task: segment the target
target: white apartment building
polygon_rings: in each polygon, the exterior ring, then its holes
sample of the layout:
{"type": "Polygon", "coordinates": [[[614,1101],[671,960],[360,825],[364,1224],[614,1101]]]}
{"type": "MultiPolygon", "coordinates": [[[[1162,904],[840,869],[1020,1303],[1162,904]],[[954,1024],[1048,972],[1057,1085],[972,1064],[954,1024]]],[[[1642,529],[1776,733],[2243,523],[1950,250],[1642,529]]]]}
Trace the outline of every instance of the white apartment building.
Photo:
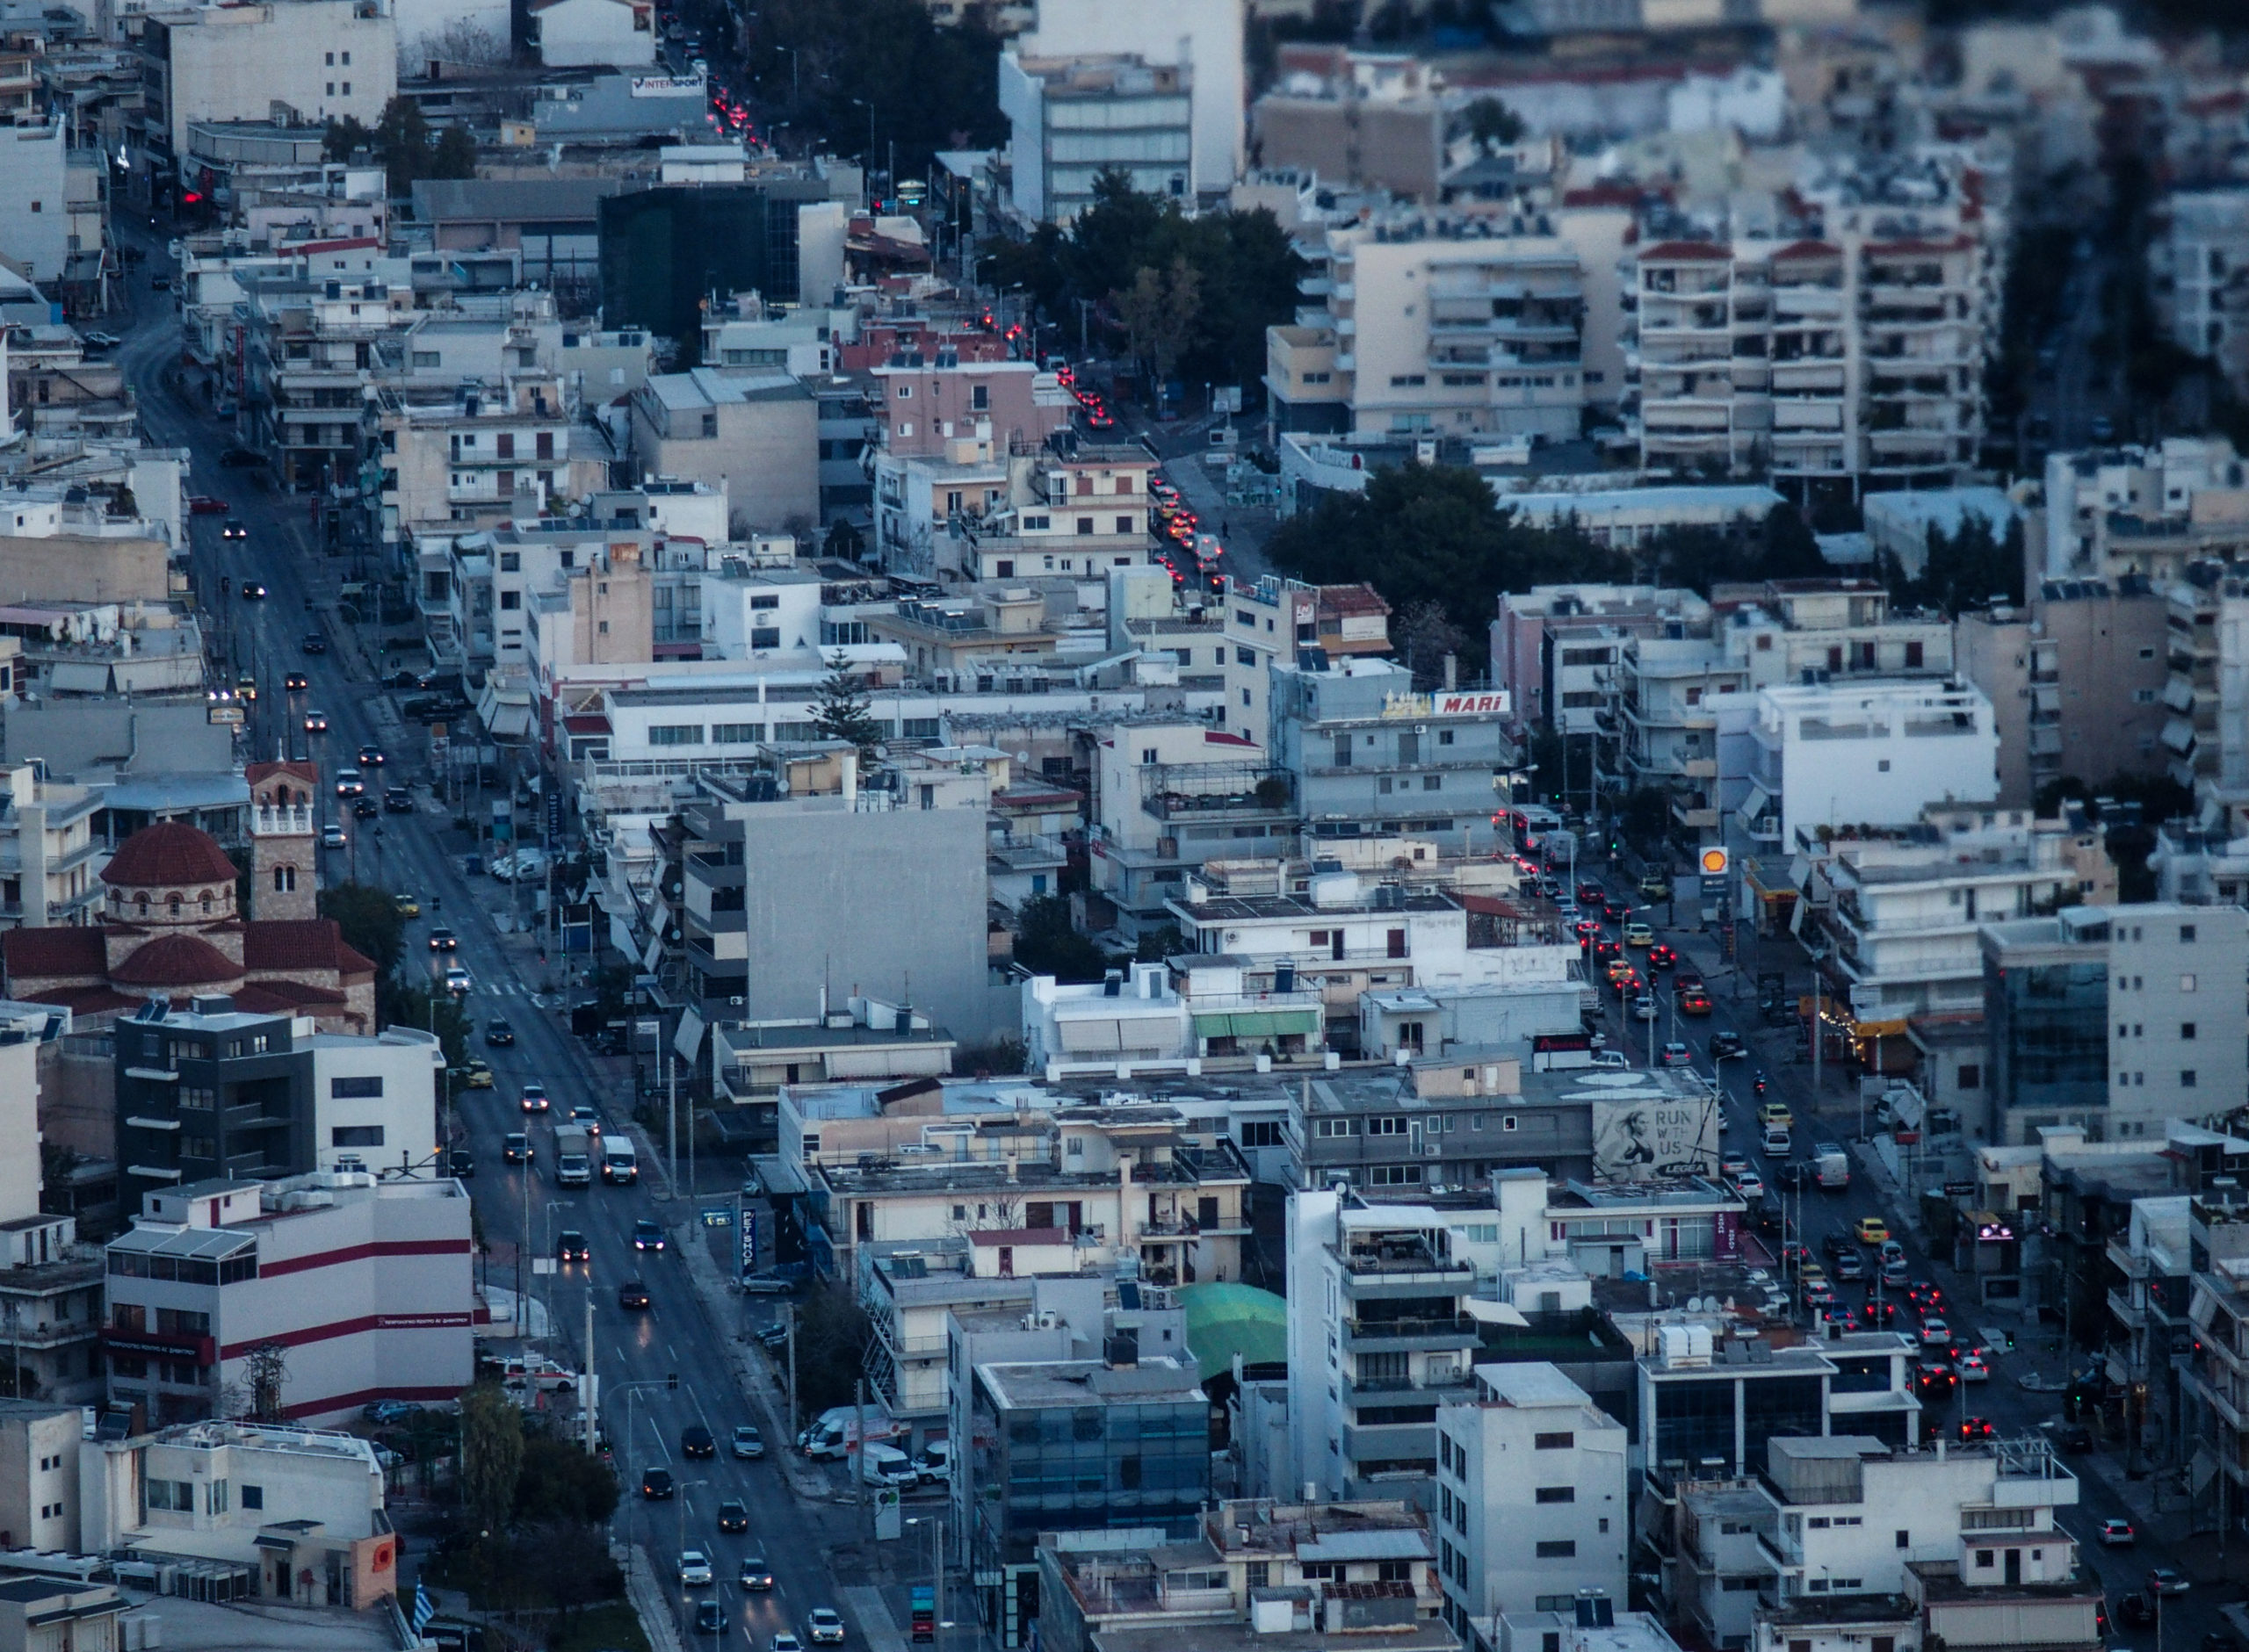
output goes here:
{"type": "Polygon", "coordinates": [[[48,1401],[11,1399],[0,1402],[0,1536],[10,1547],[29,1547],[48,1552],[82,1553],[79,1518],[79,1446],[85,1431],[85,1413],[79,1406],[59,1406],[48,1401]]]}
{"type": "Polygon", "coordinates": [[[1869,1437],[1846,1434],[1771,1439],[1763,1485],[1778,1514],[1765,1540],[1774,1565],[1774,1594],[1782,1604],[1817,1596],[1902,1593],[1913,1566],[1969,1558],[1963,1576],[1990,1569],[2014,1585],[2068,1581],[2078,1559],[2075,1539],[2056,1523],[2056,1511],[2079,1503],[2078,1478],[2057,1461],[2050,1441],[2036,1432],[1985,1445],[1901,1451],[1869,1437]]]}
{"type": "MultiPolygon", "coordinates": [[[[607,485],[608,459],[572,453],[574,438],[583,449],[584,434],[573,429],[575,407],[559,374],[510,372],[496,381],[466,381],[446,386],[386,386],[370,415],[368,434],[380,455],[380,498],[382,537],[391,545],[431,529],[466,531],[504,524],[518,514],[531,517],[607,485]]],[[[419,328],[408,343],[412,355],[434,355],[419,328]]]]}
{"type": "Polygon", "coordinates": [[[1998,797],[1997,735],[1990,701],[1971,684],[1876,678],[1858,682],[1776,686],[1727,698],[1732,716],[1720,715],[1720,784],[1737,773],[1750,783],[1735,812],[1754,841],[1769,847],[1795,847],[1811,840],[1819,827],[1906,826],[1932,804],[1985,803],[1998,797]],[[1742,732],[1730,738],[1729,724],[1738,718],[1742,732]]]}
{"type": "Polygon", "coordinates": [[[321,1171],[422,1171],[426,1174],[444,1141],[439,1110],[445,1064],[442,1047],[431,1033],[395,1024],[372,1037],[317,1032],[302,1042],[312,1052],[315,1159],[321,1171]]]}
{"type": "Polygon", "coordinates": [[[2166,622],[2168,673],[2162,701],[2170,714],[2159,736],[2173,781],[2195,790],[2204,804],[2221,807],[2230,826],[2238,827],[2249,805],[2249,582],[2213,569],[2196,568],[2195,578],[2173,585],[2168,591],[2166,622]]]}
{"type": "Polygon", "coordinates": [[[1349,411],[1337,429],[1363,437],[1516,436],[1566,440],[1578,436],[1586,394],[1580,366],[1585,350],[1585,282],[1577,251],[1544,220],[1402,213],[1328,227],[1301,292],[1320,305],[1299,311],[1296,327],[1269,329],[1269,382],[1284,402],[1341,401],[1349,411]],[[1307,398],[1296,386],[1309,368],[1297,355],[1316,345],[1301,334],[1334,340],[1320,370],[1333,374],[1319,395],[1307,398]]]}
{"type": "Polygon", "coordinates": [[[1826,236],[1782,243],[1768,240],[1662,241],[1636,254],[1625,357],[1634,429],[1646,467],[1684,471],[1714,460],[1735,470],[1767,465],[1782,491],[1869,479],[1949,480],[1974,465],[1985,426],[1982,369],[1998,323],[1998,298],[1985,227],[1959,208],[1956,194],[1950,213],[1892,213],[1830,208],[1826,236]],[[1919,220],[1949,217],[1945,227],[1921,227],[1919,220]]]}
{"type": "Polygon", "coordinates": [[[79,1512],[76,1552],[202,1561],[247,1571],[259,1597],[300,1605],[367,1608],[395,1591],[399,1541],[386,1510],[384,1474],[372,1441],[348,1433],[247,1422],[199,1422],[133,1437],[73,1441],[65,1452],[76,1471],[79,1512]]]}
{"type": "Polygon", "coordinates": [[[1022,983],[1024,1068],[1054,1082],[1074,1071],[1116,1075],[1121,1081],[1144,1064],[1186,1068],[1196,1051],[1194,1030],[1186,1003],[1172,987],[1166,965],[1160,963],[1135,963],[1100,983],[1059,984],[1051,976],[1033,976],[1022,983]]]}
{"type": "Polygon", "coordinates": [[[1433,1513],[1448,1621],[1466,1636],[1500,1613],[1573,1610],[1580,1591],[1599,1589],[1613,1602],[1626,1598],[1630,1511],[1626,1429],[1551,1362],[1476,1365],[1468,1389],[1444,1393],[1437,1407],[1437,1491],[1433,1513]]]}
{"type": "Polygon", "coordinates": [[[90,832],[94,817],[102,808],[103,794],[95,789],[42,779],[32,766],[22,766],[0,772],[0,783],[4,783],[7,808],[0,816],[0,926],[33,927],[84,924],[103,898],[104,888],[97,876],[98,862],[107,858],[90,832]]]}
{"type": "Polygon", "coordinates": [[[286,1417],[307,1423],[342,1419],[378,1398],[448,1402],[471,1380],[473,1326],[480,1313],[474,1289],[468,1194],[456,1180],[382,1179],[365,1172],[320,1172],[268,1182],[206,1181],[148,1193],[132,1228],[108,1244],[110,1400],[144,1405],[158,1422],[200,1420],[247,1381],[252,1352],[277,1338],[288,1348],[281,1406],[286,1417]]]}
{"type": "Polygon", "coordinates": [[[2249,383],[2249,319],[2241,314],[2240,286],[2249,269],[2249,189],[2236,187],[2173,191],[2157,204],[2146,256],[2159,324],[2180,350],[2211,361],[2237,389],[2249,383]]]}
{"type": "Polygon", "coordinates": [[[1813,856],[1813,874],[1831,892],[1818,920],[1837,974],[1848,987],[1854,1014],[1862,1021],[1898,1021],[1911,1014],[1981,1010],[1985,970],[1977,932],[1983,924],[2028,918],[2072,902],[2113,906],[2116,898],[2115,874],[2097,829],[2035,818],[2028,810],[1931,810],[1918,825],[1889,833],[1838,835],[1813,856]]]}
{"type": "MultiPolygon", "coordinates": [[[[70,254],[82,250],[98,251],[102,246],[98,170],[89,175],[94,193],[90,214],[75,211],[68,131],[60,112],[44,124],[0,124],[0,246],[6,246],[11,261],[27,279],[47,285],[61,280],[70,254]]],[[[98,152],[88,158],[98,164],[98,152]]]]}
{"type": "Polygon", "coordinates": [[[2125,446],[2049,454],[2044,469],[2044,576],[2048,579],[2116,579],[2140,574],[2163,586],[2184,579],[2189,564],[2207,559],[2232,559],[2249,547],[2249,469],[2224,436],[2168,436],[2155,447],[2125,446]]]}
{"type": "Polygon", "coordinates": [[[1189,187],[1197,196],[1218,196],[1231,189],[1245,164],[1245,0],[1152,0],[1124,8],[1105,0],[1037,0],[1033,24],[1016,42],[1016,48],[1027,59],[1136,57],[1147,66],[1180,69],[1191,98],[1192,162],[1189,187]]]}
{"type": "Polygon", "coordinates": [[[141,148],[144,161],[155,171],[168,171],[186,152],[191,121],[269,121],[277,105],[286,105],[299,119],[315,126],[351,117],[372,128],[397,89],[396,25],[388,7],[355,0],[300,0],[286,4],[262,0],[253,4],[199,7],[151,13],[139,35],[139,63],[142,82],[141,148]]]}
{"type": "Polygon", "coordinates": [[[539,52],[541,61],[547,69],[602,67],[628,69],[654,64],[656,59],[654,0],[534,0],[530,10],[529,43],[539,52]]]}
{"type": "Polygon", "coordinates": [[[1123,172],[1139,193],[1182,201],[1190,198],[1195,176],[1192,70],[1182,64],[1153,64],[1137,56],[1047,58],[1009,52],[999,59],[998,103],[1010,124],[1010,207],[1025,225],[1068,224],[1093,203],[1096,183],[1108,171],[1123,172]]]}

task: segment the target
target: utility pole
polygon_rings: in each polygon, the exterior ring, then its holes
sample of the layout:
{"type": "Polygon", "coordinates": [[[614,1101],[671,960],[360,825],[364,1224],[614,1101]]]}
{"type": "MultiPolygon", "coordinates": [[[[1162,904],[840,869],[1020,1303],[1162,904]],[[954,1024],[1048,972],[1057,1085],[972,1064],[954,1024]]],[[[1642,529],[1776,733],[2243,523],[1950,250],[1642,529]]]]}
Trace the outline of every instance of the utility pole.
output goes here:
{"type": "Polygon", "coordinates": [[[866,1512],[866,1484],[864,1470],[865,1415],[865,1385],[864,1376],[855,1380],[855,1433],[850,1455],[857,1500],[862,1516],[866,1512]]]}
{"type": "Polygon", "coordinates": [[[582,1404],[585,1450],[590,1457],[597,1453],[596,1412],[597,1395],[595,1369],[594,1309],[592,1285],[589,1279],[584,1313],[584,1349],[582,1404]]]}
{"type": "Polygon", "coordinates": [[[784,1301],[786,1357],[785,1365],[789,1427],[792,1436],[801,1425],[798,1405],[797,1343],[797,1322],[796,1305],[792,1298],[784,1301]]]}
{"type": "Polygon", "coordinates": [[[676,1197],[678,1190],[677,1163],[677,1105],[676,1061],[671,1050],[663,1051],[669,1097],[668,1105],[668,1172],[672,1191],[676,1197]]]}

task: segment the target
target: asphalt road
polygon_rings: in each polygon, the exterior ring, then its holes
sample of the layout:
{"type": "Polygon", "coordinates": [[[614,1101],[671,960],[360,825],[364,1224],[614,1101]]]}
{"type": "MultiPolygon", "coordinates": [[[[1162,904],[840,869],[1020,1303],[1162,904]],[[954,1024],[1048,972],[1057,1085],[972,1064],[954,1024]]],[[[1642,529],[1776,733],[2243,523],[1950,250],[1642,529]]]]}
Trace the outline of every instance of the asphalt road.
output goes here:
{"type": "MultiPolygon", "coordinates": [[[[1656,1051],[1674,1038],[1690,1047],[1697,1070],[1717,1074],[1725,1111],[1724,1153],[1742,1155],[1770,1187],[1780,1161],[1759,1151],[1758,1106],[1778,1099],[1794,1113],[1792,1157],[1807,1158],[1814,1140],[1849,1142],[1857,1132],[1857,1097],[1831,1066],[1815,1100],[1810,1066],[1793,1063],[1794,1028],[1769,1029],[1756,1021],[1754,1000],[1736,1000],[1712,970],[1713,1014],[1708,1018],[1679,1017],[1666,973],[1656,971],[1656,1051]],[[1742,1035],[1751,1046],[1748,1057],[1713,1063],[1709,1053],[1710,1035],[1723,1031],[1742,1035]],[[1754,1087],[1761,1070],[1769,1083],[1763,1097],[1754,1087]]],[[[1882,1216],[1907,1251],[1910,1280],[1937,1282],[1948,1299],[1942,1313],[1960,1346],[1983,1344],[1979,1326],[2012,1329],[2021,1346],[2016,1352],[1989,1354],[1992,1377],[1982,1384],[1967,1383],[1930,1408],[1948,1432],[1967,1416],[1986,1418],[2001,1437],[2033,1432],[2061,1416],[2061,1395],[2021,1389],[2015,1379],[2030,1367],[2032,1344],[2043,1340],[2012,1314],[1971,1308],[1956,1273],[1934,1260],[1855,1163],[1848,1190],[1780,1194],[1790,1222],[1785,1237],[1800,1241],[1824,1264],[1823,1242],[1831,1235],[1852,1236],[1861,1217],[1882,1216]]],[[[2112,1605],[2143,1583],[2149,1567],[2176,1564],[2176,1557],[2144,1536],[2132,1547],[2103,1547],[2097,1537],[2104,1519],[2137,1520],[2115,1489],[2124,1475],[2121,1451],[2107,1448],[2061,1459],[2079,1480],[2080,1501],[2058,1515],[2059,1525],[2079,1541],[2082,1563],[2099,1577],[2112,1605]]],[[[2233,1594],[2206,1587],[2168,1600],[2162,1646],[2176,1652],[2222,1627],[2217,1606],[2233,1594]]],[[[1692,967],[1683,944],[1700,931],[1662,925],[1666,908],[1645,905],[1629,884],[1613,876],[1602,881],[1611,898],[1634,908],[1626,920],[1650,922],[1658,940],[1681,949],[1681,968],[1692,967]]],[[[1622,1014],[1613,992],[1604,999],[1609,1047],[1624,1050],[1635,1066],[1649,1063],[1648,1025],[1622,1014]]],[[[2154,1630],[2116,1627],[2114,1644],[2153,1646],[2154,1630]]],[[[1837,1300],[1855,1306],[1870,1295],[1866,1283],[1837,1283],[1837,1300]]],[[[1915,1332],[1919,1318],[1898,1292],[1888,1293],[1899,1307],[1895,1328],[1915,1332]]],[[[1644,977],[1649,975],[1645,951],[1626,949],[1644,977]]],[[[1603,935],[1622,941],[1622,924],[1604,923],[1603,935]]],[[[1595,876],[1580,869],[1580,882],[1595,876]]]]}
{"type": "MultiPolygon", "coordinates": [[[[352,848],[324,853],[323,879],[332,884],[351,874],[420,897],[424,914],[409,927],[408,969],[426,954],[428,929],[443,923],[459,935],[459,961],[477,983],[466,1006],[476,1024],[504,1015],[517,1034],[513,1048],[481,1049],[495,1071],[495,1088],[455,1098],[457,1127],[475,1155],[478,1174],[468,1183],[486,1235],[501,1243],[529,1237],[532,1254],[549,1253],[553,1233],[573,1227],[589,1236],[592,1260],[534,1282],[554,1303],[556,1329],[575,1349],[590,1296],[604,1421],[626,1494],[615,1524],[669,1577],[682,1544],[712,1556],[717,1586],[671,1593],[685,1623],[688,1595],[725,1602],[729,1627],[724,1638],[692,1637],[697,1645],[765,1644],[777,1630],[802,1632],[814,1605],[839,1606],[826,1555],[853,1536],[851,1512],[800,1507],[772,1461],[737,1461],[726,1450],[734,1425],[754,1418],[728,1372],[726,1345],[742,1326],[714,1324],[691,1289],[676,1247],[694,1215],[685,1199],[660,1199],[654,1175],[637,1187],[562,1189],[552,1184],[552,1124],[533,1125],[537,1160],[530,1173],[501,1165],[503,1136],[523,1126],[517,1100],[524,1079],[542,1080],[560,1117],[575,1104],[597,1107],[609,1129],[622,1127],[629,1098],[608,1093],[559,1014],[536,1006],[492,916],[506,907],[506,891],[488,877],[469,878],[438,839],[450,819],[418,785],[416,813],[350,823],[352,848]],[[680,1486],[676,1500],[646,1504],[636,1495],[643,1467],[669,1467],[680,1486]],[[667,1225],[675,1248],[653,1257],[633,1251],[633,1224],[645,1216],[667,1225]],[[741,1558],[762,1553],[776,1576],[772,1592],[747,1595],[736,1583],[741,1558]],[[699,1422],[721,1443],[715,1460],[683,1461],[681,1431],[699,1422]],[[752,1511],[748,1535],[720,1536],[715,1511],[726,1498],[741,1498],[752,1511]],[[645,1312],[620,1309],[616,1287],[636,1273],[648,1283],[653,1305],[645,1312]]],[[[193,452],[190,491],[225,496],[249,537],[223,540],[220,516],[192,519],[193,583],[240,659],[256,661],[262,687],[252,759],[269,757],[309,705],[328,711],[326,736],[290,735],[295,755],[310,747],[322,768],[322,809],[335,819],[332,774],[366,740],[384,747],[389,776],[427,773],[427,738],[341,652],[311,659],[300,651],[311,600],[330,601],[343,565],[312,548],[307,501],[255,486],[259,472],[221,468],[230,437],[179,381],[177,321],[168,295],[149,291],[148,277],[164,270],[163,246],[126,227],[126,236],[148,249],[149,261],[128,278],[130,317],[118,353],[139,393],[148,440],[193,452]],[[281,674],[305,669],[310,689],[284,696],[281,674]],[[270,595],[256,602],[238,595],[243,580],[263,581],[270,595]],[[220,579],[231,579],[236,595],[219,596],[220,579]]],[[[493,1268],[493,1282],[513,1286],[504,1264],[493,1268]]],[[[769,1451],[788,1448],[766,1425],[769,1451]]]]}

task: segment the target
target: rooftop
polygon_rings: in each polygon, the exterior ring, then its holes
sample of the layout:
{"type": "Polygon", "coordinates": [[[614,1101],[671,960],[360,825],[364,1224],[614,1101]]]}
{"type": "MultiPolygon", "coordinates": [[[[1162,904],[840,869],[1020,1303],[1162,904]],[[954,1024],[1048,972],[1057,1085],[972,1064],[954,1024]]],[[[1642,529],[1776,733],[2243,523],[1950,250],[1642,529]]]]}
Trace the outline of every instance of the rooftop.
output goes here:
{"type": "Polygon", "coordinates": [[[1097,1360],[984,1365],[979,1367],[980,1377],[996,1403],[1004,1410],[1081,1406],[1092,1402],[1124,1403],[1204,1402],[1197,1373],[1170,1359],[1158,1357],[1132,1366],[1114,1366],[1097,1360]]]}

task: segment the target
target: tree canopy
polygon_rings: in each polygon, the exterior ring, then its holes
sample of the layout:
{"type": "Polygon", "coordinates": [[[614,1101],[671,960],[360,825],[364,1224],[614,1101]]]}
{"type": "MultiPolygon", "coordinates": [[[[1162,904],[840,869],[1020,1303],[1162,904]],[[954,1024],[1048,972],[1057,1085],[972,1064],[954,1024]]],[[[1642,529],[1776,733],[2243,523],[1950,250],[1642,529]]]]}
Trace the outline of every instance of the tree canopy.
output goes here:
{"type": "Polygon", "coordinates": [[[1267,326],[1289,321],[1295,312],[1300,264],[1276,219],[1268,211],[1208,213],[1189,217],[1178,202],[1136,191],[1124,176],[1111,171],[1096,180],[1093,204],[1065,231],[1046,224],[1022,242],[1002,242],[988,247],[981,269],[986,278],[1002,289],[1020,287],[1049,321],[1067,323],[1079,301],[1094,307],[1094,324],[1147,370],[1198,383],[1255,386],[1265,369],[1267,326]]]}
{"type": "Polygon", "coordinates": [[[433,133],[417,102],[395,97],[387,105],[372,131],[353,116],[328,121],[323,140],[324,157],[334,162],[348,162],[363,154],[373,155],[386,168],[387,191],[394,197],[407,195],[416,179],[465,179],[475,177],[477,152],[474,135],[466,126],[453,123],[433,133]]]}
{"type": "Polygon", "coordinates": [[[870,697],[850,671],[848,658],[839,652],[829,659],[829,674],[821,682],[814,709],[813,725],[821,739],[849,741],[858,748],[862,764],[872,762],[876,746],[882,737],[882,725],[871,716],[870,697]]]}

